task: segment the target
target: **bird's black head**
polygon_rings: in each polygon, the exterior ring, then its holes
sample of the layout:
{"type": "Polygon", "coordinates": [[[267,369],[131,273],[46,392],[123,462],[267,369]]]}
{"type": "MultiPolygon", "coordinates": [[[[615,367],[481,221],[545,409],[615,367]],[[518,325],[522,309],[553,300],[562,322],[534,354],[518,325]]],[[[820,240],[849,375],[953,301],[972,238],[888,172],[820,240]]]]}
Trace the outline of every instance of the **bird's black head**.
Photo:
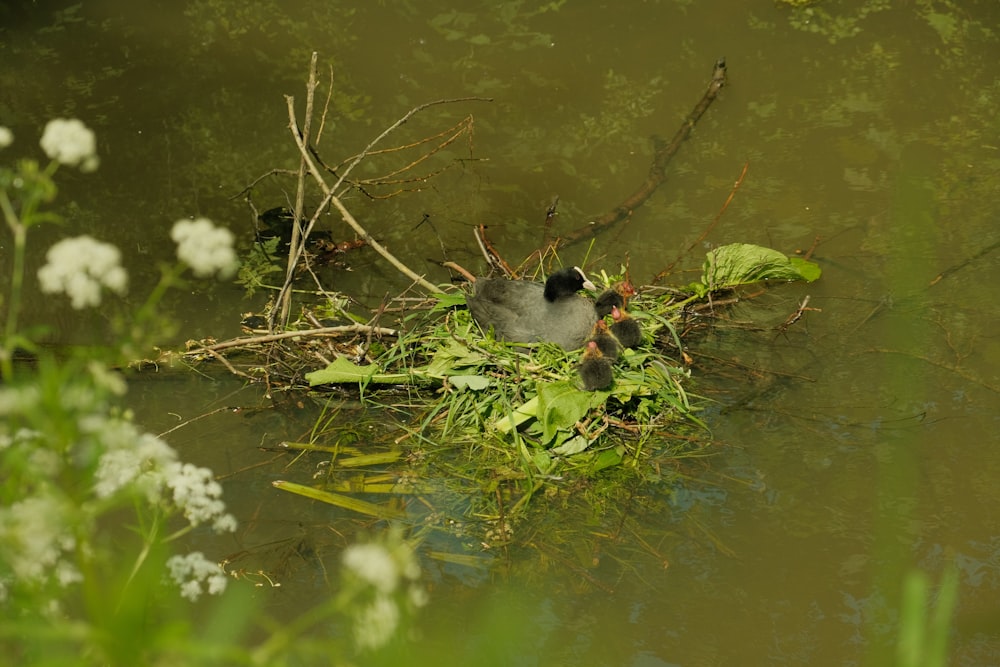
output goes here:
{"type": "Polygon", "coordinates": [[[574,294],[581,289],[585,288],[593,290],[597,287],[588,280],[582,270],[578,267],[568,267],[555,272],[546,280],[544,291],[544,298],[551,303],[560,298],[574,294]]]}

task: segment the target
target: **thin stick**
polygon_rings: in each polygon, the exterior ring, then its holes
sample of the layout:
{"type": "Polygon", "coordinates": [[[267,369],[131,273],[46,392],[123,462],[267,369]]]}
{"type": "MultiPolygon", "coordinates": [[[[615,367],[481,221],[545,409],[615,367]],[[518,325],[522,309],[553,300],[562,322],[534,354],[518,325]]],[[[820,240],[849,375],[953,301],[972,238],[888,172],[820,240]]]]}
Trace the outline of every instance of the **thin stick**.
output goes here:
{"type": "Polygon", "coordinates": [[[324,105],[323,112],[320,119],[320,126],[316,134],[315,145],[319,145],[325,126],[334,88],[334,74],[332,64],[329,67],[329,76],[328,93],[324,105]]]}
{"type": "Polygon", "coordinates": [[[350,163],[340,175],[332,190],[335,191],[341,186],[348,175],[370,152],[377,144],[416,114],[423,110],[436,105],[470,101],[479,101],[492,102],[494,98],[488,98],[473,96],[467,97],[437,100],[422,104],[412,109],[368,144],[350,163]]]}
{"type": "MultiPolygon", "coordinates": [[[[297,189],[293,216],[292,233],[285,280],[278,298],[279,310],[278,319],[283,327],[287,325],[290,314],[291,297],[292,293],[291,288],[295,275],[295,270],[300,256],[304,249],[306,235],[301,235],[299,222],[302,218],[304,207],[306,166],[306,159],[304,155],[300,162],[297,175],[297,189]]],[[[307,90],[306,113],[304,119],[303,131],[306,135],[301,139],[306,143],[310,142],[308,136],[311,126],[314,92],[317,85],[316,76],[318,53],[314,51],[311,57],[307,90]]],[[[274,312],[272,312],[269,329],[274,330],[274,312]]],[[[292,124],[296,123],[292,117],[292,124]]]]}
{"type": "Polygon", "coordinates": [[[776,327],[776,329],[780,334],[784,334],[790,327],[802,318],[803,314],[807,311],[821,312],[821,309],[808,307],[808,304],[811,298],[810,295],[806,295],[795,312],[790,315],[784,322],[776,327]]]}
{"type": "MultiPolygon", "coordinates": [[[[305,142],[297,130],[294,111],[294,98],[286,97],[292,134],[299,149],[302,157],[314,179],[325,194],[325,198],[316,211],[321,211],[330,203],[340,212],[342,217],[364,241],[398,270],[429,292],[436,292],[440,289],[415,272],[400,261],[375,239],[362,227],[325,182],[321,173],[310,156],[305,142]]],[[[306,232],[310,231],[316,219],[315,215],[306,232]]]]}
{"type": "Polygon", "coordinates": [[[486,231],[487,227],[484,225],[478,225],[474,231],[474,236],[487,263],[491,268],[491,270],[499,270],[508,278],[514,276],[514,271],[498,252],[486,236],[486,231]]]}
{"type": "Polygon", "coordinates": [[[452,261],[445,261],[440,263],[443,268],[447,268],[458,273],[471,283],[475,283],[476,278],[473,274],[463,267],[452,261]]]}
{"type": "Polygon", "coordinates": [[[184,352],[184,356],[215,352],[226,349],[266,343],[292,338],[318,336],[337,336],[347,333],[366,333],[390,336],[398,336],[398,330],[394,329],[358,324],[291,331],[255,336],[239,337],[211,345],[192,349],[184,352]]]}
{"type": "Polygon", "coordinates": [[[219,354],[216,350],[204,348],[207,353],[211,355],[219,361],[234,375],[251,380],[255,379],[247,373],[237,370],[223,355],[219,354]]]}
{"type": "Polygon", "coordinates": [[[436,292],[440,289],[415,272],[400,261],[375,239],[361,226],[336,195],[335,192],[350,172],[377,143],[419,111],[438,104],[470,100],[491,101],[490,98],[469,97],[430,102],[414,108],[375,139],[350,163],[332,188],[326,183],[320,171],[310,156],[305,138],[298,132],[294,109],[294,98],[286,95],[286,102],[288,107],[290,128],[294,139],[299,148],[302,159],[316,182],[325,194],[325,199],[317,209],[317,214],[313,216],[306,231],[307,236],[318,218],[320,211],[324,210],[327,205],[331,205],[340,212],[343,220],[371,247],[394,267],[428,292],[436,292]]]}
{"type": "Polygon", "coordinates": [[[593,236],[598,232],[616,223],[629,219],[636,208],[644,204],[666,179],[666,167],[681,145],[690,135],[693,128],[718,95],[726,83],[726,60],[722,58],[715,63],[711,79],[702,97],[685,119],[670,143],[656,151],[646,180],[620,204],[586,225],[553,241],[552,248],[559,248],[593,236]]]}
{"type": "Polygon", "coordinates": [[[670,273],[683,256],[690,252],[697,246],[701,244],[708,235],[714,229],[734,198],[737,191],[744,181],[749,167],[749,161],[744,163],[741,173],[735,182],[726,200],[714,219],[702,232],[697,239],[688,246],[688,248],[669,265],[653,277],[651,284],[656,284],[665,276],[670,273]]]}
{"type": "Polygon", "coordinates": [[[416,273],[404,264],[393,255],[364,229],[336,196],[329,192],[331,204],[340,212],[342,217],[368,245],[381,255],[398,270],[419,285],[428,292],[432,293],[441,292],[440,288],[416,273]]]}

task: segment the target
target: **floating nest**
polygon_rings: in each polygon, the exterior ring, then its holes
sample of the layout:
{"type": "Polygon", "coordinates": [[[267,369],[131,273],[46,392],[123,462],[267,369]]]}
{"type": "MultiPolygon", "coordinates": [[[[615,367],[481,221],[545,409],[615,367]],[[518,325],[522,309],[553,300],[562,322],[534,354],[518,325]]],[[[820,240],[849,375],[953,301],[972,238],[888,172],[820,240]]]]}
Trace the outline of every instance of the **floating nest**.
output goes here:
{"type": "MultiPolygon", "coordinates": [[[[721,306],[737,286],[765,281],[812,280],[819,275],[817,265],[756,246],[737,244],[709,252],[701,281],[681,289],[642,287],[629,303],[629,314],[642,325],[643,341],[635,350],[625,350],[614,366],[614,383],[605,391],[585,391],[577,374],[581,351],[566,351],[552,343],[517,344],[495,340],[475,323],[465,305],[465,290],[451,289],[415,303],[400,297],[407,306],[397,329],[349,320],[341,298],[328,301],[325,309],[308,310],[286,331],[276,334],[262,332],[226,342],[193,347],[186,354],[188,359],[222,360],[231,371],[269,386],[270,391],[301,392],[323,406],[322,423],[336,422],[329,416],[348,402],[397,418],[383,439],[360,446],[344,443],[337,429],[314,428],[309,442],[281,442],[280,449],[325,453],[321,484],[275,483],[279,488],[383,519],[401,517],[398,499],[418,494],[442,516],[513,517],[544,488],[563,489],[579,484],[596,485],[602,497],[635,492],[635,484],[673,480],[681,460],[704,455],[709,439],[699,415],[708,402],[692,390],[691,366],[684,344],[690,333],[705,325],[707,311],[721,306]],[[389,494],[384,502],[363,501],[358,494],[389,494]]],[[[601,274],[599,289],[619,283],[624,276],[601,274]]],[[[376,314],[384,320],[390,308],[376,314]]]]}

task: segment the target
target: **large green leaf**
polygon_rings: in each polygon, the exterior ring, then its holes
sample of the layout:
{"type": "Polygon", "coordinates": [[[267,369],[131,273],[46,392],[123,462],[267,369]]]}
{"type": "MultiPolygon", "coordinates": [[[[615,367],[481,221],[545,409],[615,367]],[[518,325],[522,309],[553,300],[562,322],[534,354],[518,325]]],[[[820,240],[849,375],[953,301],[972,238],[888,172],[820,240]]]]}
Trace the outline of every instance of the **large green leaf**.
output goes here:
{"type": "Polygon", "coordinates": [[[798,258],[791,259],[778,251],[769,248],[748,244],[737,243],[715,248],[707,254],[701,279],[703,286],[709,290],[716,290],[771,280],[801,280],[810,282],[818,278],[821,272],[819,266],[812,262],[798,258]]]}
{"type": "Polygon", "coordinates": [[[592,409],[602,405],[611,394],[606,391],[583,391],[570,381],[537,383],[538,394],[515,409],[511,414],[497,421],[495,427],[500,433],[507,433],[533,419],[542,443],[547,446],[553,442],[560,431],[568,431],[592,409]]]}
{"type": "Polygon", "coordinates": [[[466,305],[466,297],[464,293],[459,291],[444,293],[437,293],[431,296],[437,299],[437,303],[432,307],[432,312],[439,312],[466,305]]]}
{"type": "Polygon", "coordinates": [[[821,274],[821,270],[818,264],[798,257],[789,257],[789,262],[795,267],[802,279],[807,282],[811,282],[819,278],[821,274]]]}
{"type": "Polygon", "coordinates": [[[376,365],[372,364],[360,366],[343,357],[339,357],[325,368],[305,374],[311,386],[326,384],[369,382],[387,384],[395,384],[412,382],[412,375],[403,373],[393,374],[379,373],[376,365]]]}
{"type": "Polygon", "coordinates": [[[624,454],[624,447],[619,446],[601,451],[591,463],[591,471],[596,472],[617,465],[623,460],[624,454]]]}

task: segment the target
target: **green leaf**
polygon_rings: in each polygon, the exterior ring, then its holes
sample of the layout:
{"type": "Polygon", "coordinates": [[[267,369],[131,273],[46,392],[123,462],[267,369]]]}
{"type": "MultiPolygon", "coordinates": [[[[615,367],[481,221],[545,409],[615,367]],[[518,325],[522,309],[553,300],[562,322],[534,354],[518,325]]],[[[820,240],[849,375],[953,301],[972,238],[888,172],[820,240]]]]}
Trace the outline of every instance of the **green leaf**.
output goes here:
{"type": "Polygon", "coordinates": [[[537,469],[543,474],[548,472],[552,465],[551,456],[547,450],[538,450],[533,454],[532,459],[537,469]]]}
{"type": "Polygon", "coordinates": [[[450,383],[455,387],[459,389],[467,388],[474,391],[481,391],[489,387],[491,383],[490,378],[480,375],[453,375],[448,378],[450,383]]]}
{"type": "Polygon", "coordinates": [[[438,293],[431,295],[438,300],[431,310],[433,312],[437,312],[454,308],[466,306],[466,295],[460,291],[445,293],[438,293]]]}
{"type": "Polygon", "coordinates": [[[538,385],[539,406],[538,417],[543,429],[543,442],[550,442],[558,430],[570,429],[592,408],[602,404],[608,396],[608,392],[589,392],[578,389],[574,384],[568,380],[538,385]]]}
{"type": "Polygon", "coordinates": [[[796,257],[790,257],[789,260],[793,267],[795,267],[802,279],[808,282],[812,282],[820,277],[821,271],[819,265],[813,262],[796,257]]]}
{"type": "Polygon", "coordinates": [[[447,346],[436,351],[427,369],[427,373],[434,377],[443,377],[452,375],[456,368],[480,365],[486,359],[483,355],[470,349],[470,348],[453,339],[448,342],[447,346]]]}
{"type": "Polygon", "coordinates": [[[611,449],[607,449],[600,452],[591,464],[591,471],[596,472],[620,464],[623,458],[624,449],[620,446],[611,449]]]}
{"type": "Polygon", "coordinates": [[[540,399],[536,396],[514,409],[512,414],[499,420],[495,423],[495,427],[499,432],[504,433],[510,432],[525,422],[536,417],[540,399]]]}
{"type": "Polygon", "coordinates": [[[579,453],[587,449],[591,443],[588,439],[578,434],[562,443],[561,445],[554,447],[550,451],[554,454],[568,456],[579,453]]]}
{"type": "Polygon", "coordinates": [[[338,357],[324,369],[307,373],[305,377],[311,386],[329,384],[367,382],[391,384],[406,383],[411,382],[414,378],[409,374],[386,374],[378,373],[378,367],[373,364],[362,366],[356,365],[345,357],[338,357]]]}
{"type": "Polygon", "coordinates": [[[405,512],[392,508],[357,499],[352,497],[333,493],[287,481],[279,480],[272,482],[273,487],[289,492],[367,515],[383,519],[398,519],[405,517],[405,512]]]}
{"type": "Polygon", "coordinates": [[[820,276],[820,270],[817,264],[798,258],[792,260],[776,250],[750,244],[731,244],[714,249],[707,254],[701,282],[711,291],[770,280],[804,280],[810,282],[820,276]]]}

